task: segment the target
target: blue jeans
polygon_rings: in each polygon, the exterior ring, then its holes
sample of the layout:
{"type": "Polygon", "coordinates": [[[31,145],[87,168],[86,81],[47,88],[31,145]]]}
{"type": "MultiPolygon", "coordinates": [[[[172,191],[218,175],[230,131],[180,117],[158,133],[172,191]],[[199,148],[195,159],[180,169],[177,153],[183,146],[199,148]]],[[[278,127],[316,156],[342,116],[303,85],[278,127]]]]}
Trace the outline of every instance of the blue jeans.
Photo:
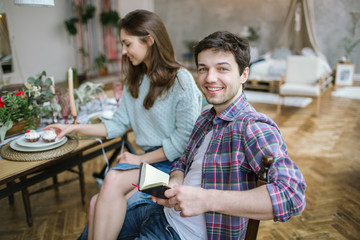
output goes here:
{"type": "MultiPolygon", "coordinates": [[[[127,203],[127,211],[124,224],[123,227],[124,228],[127,220],[129,212],[137,211],[138,207],[142,207],[140,210],[141,211],[144,206],[148,206],[149,210],[150,210],[152,205],[159,206],[159,205],[153,203],[150,195],[138,191],[131,197],[130,198],[127,203]]],[[[165,161],[159,162],[152,165],[160,170],[161,170],[167,173],[170,171],[170,167],[173,163],[167,160],[165,161]]],[[[125,163],[120,163],[113,167],[112,170],[127,170],[139,168],[139,166],[125,163]]],[[[87,240],[88,229],[88,225],[87,224],[81,235],[78,239],[83,240],[81,239],[87,240]]],[[[159,148],[160,147],[155,147],[145,152],[150,152],[155,150],[159,148]]],[[[122,239],[135,239],[131,237],[129,238],[119,238],[122,239]]],[[[168,238],[171,239],[180,239],[179,237],[177,238],[168,238]]],[[[164,220],[165,220],[167,225],[168,225],[166,220],[164,216],[164,220]]],[[[142,239],[147,239],[145,238],[139,238],[142,239]]],[[[165,239],[163,238],[158,238],[161,239],[165,239]]],[[[139,232],[137,233],[140,233],[140,229],[139,232]]],[[[147,207],[146,210],[147,212],[147,207]]],[[[130,220],[132,219],[131,217],[130,220]]]]}
{"type": "MultiPolygon", "coordinates": [[[[176,232],[169,224],[167,221],[163,211],[163,206],[154,203],[152,204],[146,204],[138,205],[128,210],[125,219],[122,229],[117,239],[122,240],[139,239],[146,240],[144,239],[155,240],[157,239],[162,240],[166,239],[173,240],[180,240],[179,236],[176,232]]],[[[82,240],[87,240],[88,224],[83,231],[82,235],[77,239],[82,240]]]]}

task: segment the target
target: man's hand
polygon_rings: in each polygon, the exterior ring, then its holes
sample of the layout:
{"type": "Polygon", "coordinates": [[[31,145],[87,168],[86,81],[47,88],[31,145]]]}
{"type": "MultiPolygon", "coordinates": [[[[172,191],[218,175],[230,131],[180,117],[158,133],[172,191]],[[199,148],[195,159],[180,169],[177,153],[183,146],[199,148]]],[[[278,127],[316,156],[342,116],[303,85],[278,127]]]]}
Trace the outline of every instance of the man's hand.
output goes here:
{"type": "Polygon", "coordinates": [[[182,185],[177,187],[169,189],[170,190],[165,191],[165,196],[169,199],[163,199],[153,198],[157,203],[164,206],[169,208],[173,208],[177,211],[180,211],[180,215],[183,217],[189,217],[198,215],[203,213],[209,211],[207,201],[206,202],[207,196],[207,190],[203,189],[199,187],[187,186],[182,185]]]}
{"type": "Polygon", "coordinates": [[[127,163],[136,165],[140,165],[141,163],[141,156],[139,155],[135,155],[128,152],[123,152],[117,156],[116,161],[118,163],[127,163]]]}

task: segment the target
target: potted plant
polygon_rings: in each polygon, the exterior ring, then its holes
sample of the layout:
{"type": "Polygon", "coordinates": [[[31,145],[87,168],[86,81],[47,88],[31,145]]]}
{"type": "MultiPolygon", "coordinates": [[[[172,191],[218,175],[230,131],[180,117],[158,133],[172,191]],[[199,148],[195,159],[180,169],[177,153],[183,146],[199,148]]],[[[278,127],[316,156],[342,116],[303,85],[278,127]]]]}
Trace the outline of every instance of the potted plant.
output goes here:
{"type": "Polygon", "coordinates": [[[106,59],[108,60],[108,65],[112,66],[112,61],[117,62],[118,58],[119,59],[117,46],[119,33],[118,23],[120,19],[120,17],[117,11],[113,10],[110,9],[110,6],[104,6],[104,10],[100,15],[100,23],[102,24],[103,28],[103,39],[105,43],[106,43],[104,47],[106,59]]]}
{"type": "Polygon", "coordinates": [[[116,12],[118,11],[110,10],[109,11],[103,12],[100,15],[100,21],[103,26],[108,26],[106,25],[112,26],[116,28],[118,28],[118,22],[120,19],[120,15],[116,12]]]}
{"type": "Polygon", "coordinates": [[[85,40],[88,35],[88,23],[90,19],[94,18],[96,8],[92,5],[88,5],[84,7],[81,0],[79,4],[74,4],[75,12],[75,17],[71,17],[70,19],[64,21],[66,29],[71,36],[75,36],[80,33],[80,46],[78,52],[80,56],[80,68],[78,72],[78,77],[86,80],[86,74],[89,69],[89,65],[91,65],[88,58],[89,56],[89,51],[90,47],[88,43],[85,47],[85,42],[90,42],[85,40]]]}
{"type": "Polygon", "coordinates": [[[345,56],[343,57],[343,61],[345,62],[349,61],[349,58],[352,52],[357,45],[360,44],[360,39],[356,40],[352,40],[352,39],[348,37],[344,37],[342,40],[343,47],[345,51],[345,56]]]}
{"type": "Polygon", "coordinates": [[[52,113],[55,111],[60,111],[58,104],[55,101],[55,94],[52,87],[53,83],[51,79],[46,77],[46,73],[44,70],[42,73],[38,74],[34,77],[29,77],[24,85],[23,90],[17,91],[3,91],[0,100],[0,140],[3,141],[9,130],[14,129],[19,131],[35,129],[41,117],[52,117],[52,113]]]}
{"type": "Polygon", "coordinates": [[[98,69],[99,75],[100,76],[106,76],[107,74],[106,57],[104,54],[100,54],[99,56],[95,58],[95,63],[98,69]]]}
{"type": "Polygon", "coordinates": [[[85,82],[78,87],[80,88],[74,89],[74,95],[76,106],[79,110],[80,107],[87,107],[87,104],[95,100],[106,97],[106,93],[103,89],[103,84],[99,83],[87,82],[85,82]]]}

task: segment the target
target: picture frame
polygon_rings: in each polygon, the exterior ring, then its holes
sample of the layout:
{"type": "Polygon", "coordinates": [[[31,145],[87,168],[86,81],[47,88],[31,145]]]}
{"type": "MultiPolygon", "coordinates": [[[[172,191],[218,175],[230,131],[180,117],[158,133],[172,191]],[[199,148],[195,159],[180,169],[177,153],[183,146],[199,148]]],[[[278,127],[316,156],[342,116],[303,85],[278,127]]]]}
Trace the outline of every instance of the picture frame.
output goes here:
{"type": "Polygon", "coordinates": [[[354,68],[355,68],[354,64],[337,64],[336,70],[335,83],[336,85],[343,86],[348,86],[353,85],[354,72],[354,68]]]}

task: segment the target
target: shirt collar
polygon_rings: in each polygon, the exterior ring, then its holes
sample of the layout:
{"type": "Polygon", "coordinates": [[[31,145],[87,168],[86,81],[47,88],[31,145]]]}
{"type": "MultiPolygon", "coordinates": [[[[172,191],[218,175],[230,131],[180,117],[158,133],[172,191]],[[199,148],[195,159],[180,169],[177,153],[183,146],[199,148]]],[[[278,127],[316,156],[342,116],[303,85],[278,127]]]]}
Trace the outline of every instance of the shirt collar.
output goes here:
{"type": "Polygon", "coordinates": [[[238,114],[242,112],[249,111],[255,111],[255,110],[249,103],[244,92],[244,90],[241,95],[231,104],[220,114],[217,116],[214,108],[213,108],[208,112],[212,115],[211,118],[213,118],[214,123],[216,123],[218,119],[224,121],[233,121],[238,114]]]}

